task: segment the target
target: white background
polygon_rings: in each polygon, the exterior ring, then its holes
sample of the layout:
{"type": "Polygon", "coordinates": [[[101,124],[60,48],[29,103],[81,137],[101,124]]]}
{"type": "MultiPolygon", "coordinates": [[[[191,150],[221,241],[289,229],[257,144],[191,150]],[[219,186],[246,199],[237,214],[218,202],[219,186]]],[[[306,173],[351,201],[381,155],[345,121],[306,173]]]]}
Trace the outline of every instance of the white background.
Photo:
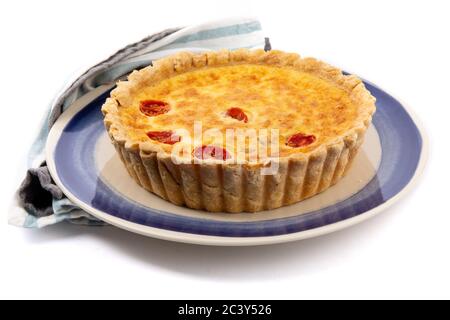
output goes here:
{"type": "Polygon", "coordinates": [[[0,298],[7,298],[342,298],[450,298],[450,213],[449,206],[450,70],[450,7],[448,1],[245,1],[72,1],[17,1],[0,3],[1,125],[1,212],[5,215],[0,227],[0,298]],[[25,230],[7,225],[6,217],[10,200],[18,181],[24,173],[18,171],[38,126],[39,120],[50,99],[68,76],[82,66],[100,60],[124,45],[167,27],[191,24],[220,17],[244,14],[258,16],[274,47],[320,58],[368,79],[384,88],[406,103],[421,119],[428,133],[430,144],[430,154],[426,169],[416,188],[405,198],[381,215],[352,228],[322,237],[290,244],[243,248],[220,248],[178,244],[146,238],[113,228],[79,227],[63,224],[40,230],[25,230]]]}

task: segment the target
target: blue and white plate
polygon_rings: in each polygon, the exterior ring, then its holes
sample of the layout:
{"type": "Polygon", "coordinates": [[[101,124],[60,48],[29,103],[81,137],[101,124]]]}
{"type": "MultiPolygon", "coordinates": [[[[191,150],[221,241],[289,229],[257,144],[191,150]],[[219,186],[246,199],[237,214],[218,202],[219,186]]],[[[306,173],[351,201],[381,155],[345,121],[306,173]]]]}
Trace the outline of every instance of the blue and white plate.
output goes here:
{"type": "Polygon", "coordinates": [[[47,144],[47,163],[55,181],[72,201],[91,214],[115,226],[148,236],[174,241],[212,245],[255,245],[284,242],[303,239],[328,233],[353,225],[373,216],[392,204],[411,187],[424,166],[426,145],[421,132],[412,116],[402,104],[378,87],[366,82],[366,86],[377,99],[377,110],[363,146],[349,172],[339,183],[320,194],[297,204],[273,210],[251,214],[247,213],[238,214],[212,213],[175,206],[144,190],[130,178],[111,144],[104,128],[100,109],[111,88],[101,87],[79,100],[62,115],[52,129],[47,144]]]}

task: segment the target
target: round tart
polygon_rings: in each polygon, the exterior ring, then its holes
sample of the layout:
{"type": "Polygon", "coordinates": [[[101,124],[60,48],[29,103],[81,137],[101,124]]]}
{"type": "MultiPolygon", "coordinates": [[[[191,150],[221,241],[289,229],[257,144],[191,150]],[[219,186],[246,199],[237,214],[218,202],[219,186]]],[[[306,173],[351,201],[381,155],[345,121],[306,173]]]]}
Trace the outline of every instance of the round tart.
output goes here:
{"type": "Polygon", "coordinates": [[[196,54],[184,52],[155,61],[153,65],[132,73],[126,81],[119,82],[102,108],[105,124],[112,142],[131,177],[143,188],[175,204],[215,212],[255,212],[293,204],[325,190],[337,182],[349,168],[362,142],[375,110],[375,100],[360,79],[352,75],[343,75],[340,70],[313,58],[302,58],[295,54],[278,51],[248,50],[242,49],[233,51],[226,50],[196,54]]]}

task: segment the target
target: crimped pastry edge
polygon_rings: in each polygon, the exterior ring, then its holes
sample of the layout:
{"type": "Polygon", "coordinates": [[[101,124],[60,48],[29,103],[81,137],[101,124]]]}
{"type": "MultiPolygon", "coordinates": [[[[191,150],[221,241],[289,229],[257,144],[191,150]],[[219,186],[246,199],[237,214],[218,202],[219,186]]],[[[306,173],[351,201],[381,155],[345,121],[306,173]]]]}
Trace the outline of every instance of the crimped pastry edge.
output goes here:
{"type": "Polygon", "coordinates": [[[346,76],[338,69],[313,58],[301,58],[296,54],[273,51],[239,49],[234,51],[224,50],[199,54],[183,52],[155,61],[154,65],[132,73],[127,80],[120,82],[102,107],[102,111],[105,116],[104,122],[112,142],[131,177],[143,188],[177,205],[183,205],[196,209],[202,209],[212,212],[254,212],[273,209],[301,201],[325,190],[339,181],[349,168],[361,145],[375,109],[375,99],[365,87],[360,79],[352,75],[346,76]],[[307,153],[295,153],[279,159],[279,172],[274,175],[261,175],[260,171],[264,164],[234,164],[213,160],[204,160],[199,163],[185,163],[173,164],[171,155],[156,143],[131,141],[127,138],[118,118],[118,108],[129,103],[133,93],[143,87],[171,76],[203,67],[242,64],[249,63],[288,67],[310,73],[333,82],[348,92],[353,102],[358,104],[360,112],[353,127],[345,133],[307,153]]]}

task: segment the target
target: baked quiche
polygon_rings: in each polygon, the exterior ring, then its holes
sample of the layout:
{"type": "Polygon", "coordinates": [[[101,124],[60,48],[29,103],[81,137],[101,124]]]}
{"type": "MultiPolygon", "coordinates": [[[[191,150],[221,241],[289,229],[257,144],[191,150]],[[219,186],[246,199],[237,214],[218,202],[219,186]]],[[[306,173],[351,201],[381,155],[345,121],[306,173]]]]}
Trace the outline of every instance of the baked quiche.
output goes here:
{"type": "Polygon", "coordinates": [[[293,204],[322,192],[337,182],[347,171],[360,147],[375,110],[375,99],[356,76],[342,74],[341,70],[312,58],[302,58],[297,54],[273,51],[239,49],[234,51],[223,50],[198,54],[183,52],[155,61],[152,65],[130,74],[127,81],[119,81],[102,108],[105,125],[114,146],[129,174],[141,187],[177,205],[214,212],[256,212],[293,204]]]}

